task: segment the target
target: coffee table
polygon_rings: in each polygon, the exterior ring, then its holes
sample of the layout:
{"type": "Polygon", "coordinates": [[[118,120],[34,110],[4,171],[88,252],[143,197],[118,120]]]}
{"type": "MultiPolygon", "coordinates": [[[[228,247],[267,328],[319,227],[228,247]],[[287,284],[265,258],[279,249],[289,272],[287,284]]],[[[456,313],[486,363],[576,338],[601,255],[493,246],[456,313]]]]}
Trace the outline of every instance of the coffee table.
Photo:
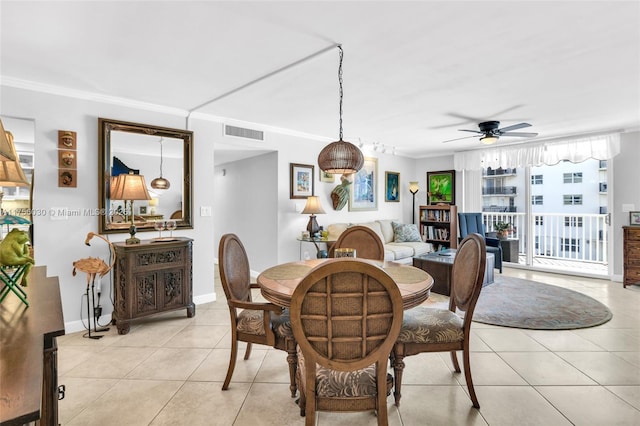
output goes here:
{"type": "MultiPolygon", "coordinates": [[[[444,295],[450,295],[451,281],[451,276],[454,259],[455,259],[456,249],[448,249],[440,251],[424,254],[419,256],[413,257],[413,266],[420,268],[431,275],[435,281],[431,291],[444,295]]],[[[493,253],[487,253],[485,272],[483,282],[483,286],[490,284],[494,282],[494,275],[495,259],[493,253]]]]}

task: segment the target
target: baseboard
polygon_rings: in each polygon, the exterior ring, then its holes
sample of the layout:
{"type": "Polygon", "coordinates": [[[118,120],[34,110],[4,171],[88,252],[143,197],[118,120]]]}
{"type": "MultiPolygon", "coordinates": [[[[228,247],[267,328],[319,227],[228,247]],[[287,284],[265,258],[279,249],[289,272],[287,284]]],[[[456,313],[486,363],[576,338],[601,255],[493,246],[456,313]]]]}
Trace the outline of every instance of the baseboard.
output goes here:
{"type": "MultiPolygon", "coordinates": [[[[87,330],[85,325],[87,321],[83,319],[75,321],[65,322],[65,334],[68,334],[87,330]]],[[[216,301],[216,293],[210,293],[194,297],[194,303],[196,306],[196,316],[197,314],[197,306],[199,305],[216,301]]],[[[100,317],[98,321],[98,329],[108,327],[116,327],[111,325],[111,313],[109,313],[100,317]],[[99,324],[104,324],[102,326],[99,324]]],[[[91,322],[93,328],[93,319],[91,322]]]]}

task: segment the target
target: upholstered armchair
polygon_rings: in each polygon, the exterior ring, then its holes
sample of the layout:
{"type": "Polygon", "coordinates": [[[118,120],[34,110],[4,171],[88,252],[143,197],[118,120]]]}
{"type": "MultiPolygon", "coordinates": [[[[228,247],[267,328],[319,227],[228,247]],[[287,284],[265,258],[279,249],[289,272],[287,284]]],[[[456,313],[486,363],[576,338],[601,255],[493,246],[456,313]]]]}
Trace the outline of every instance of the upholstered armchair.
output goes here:
{"type": "Polygon", "coordinates": [[[458,213],[458,220],[460,232],[459,239],[463,239],[472,233],[477,233],[485,237],[486,252],[494,254],[495,262],[495,268],[500,270],[498,271],[502,274],[502,269],[503,251],[499,239],[487,236],[485,230],[482,215],[482,213],[458,213]]]}

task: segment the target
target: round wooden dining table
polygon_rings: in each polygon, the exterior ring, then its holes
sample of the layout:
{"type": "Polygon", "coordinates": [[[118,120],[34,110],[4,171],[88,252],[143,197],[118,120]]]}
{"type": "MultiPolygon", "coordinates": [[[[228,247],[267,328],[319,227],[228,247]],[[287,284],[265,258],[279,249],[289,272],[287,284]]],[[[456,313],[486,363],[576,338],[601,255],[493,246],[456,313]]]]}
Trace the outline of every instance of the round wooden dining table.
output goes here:
{"type": "MultiPolygon", "coordinates": [[[[297,261],[274,266],[263,271],[257,278],[257,282],[260,287],[263,297],[268,301],[282,307],[290,307],[291,297],[296,287],[311,270],[318,265],[327,262],[341,261],[338,259],[310,259],[312,260],[297,261]]],[[[392,277],[398,286],[402,297],[404,310],[409,309],[419,305],[428,298],[434,282],[433,278],[423,270],[407,265],[387,261],[383,262],[379,261],[360,259],[371,263],[380,267],[392,277]]]]}

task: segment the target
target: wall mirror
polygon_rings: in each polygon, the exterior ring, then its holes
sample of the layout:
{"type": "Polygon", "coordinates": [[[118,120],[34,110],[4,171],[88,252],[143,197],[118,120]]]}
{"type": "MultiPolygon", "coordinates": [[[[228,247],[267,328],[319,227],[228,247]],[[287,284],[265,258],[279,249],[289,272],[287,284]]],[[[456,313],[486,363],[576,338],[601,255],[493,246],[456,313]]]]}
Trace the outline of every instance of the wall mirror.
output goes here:
{"type": "Polygon", "coordinates": [[[193,228],[192,205],[192,155],[193,131],[177,129],[99,118],[99,233],[128,232],[133,214],[133,221],[138,231],[154,231],[156,222],[174,219],[178,228],[193,228]],[[111,184],[118,174],[131,173],[143,175],[151,200],[134,200],[132,212],[129,203],[122,200],[111,199],[111,184]],[[170,186],[166,189],[154,188],[151,184],[153,180],[161,177],[168,181],[170,186]]]}

